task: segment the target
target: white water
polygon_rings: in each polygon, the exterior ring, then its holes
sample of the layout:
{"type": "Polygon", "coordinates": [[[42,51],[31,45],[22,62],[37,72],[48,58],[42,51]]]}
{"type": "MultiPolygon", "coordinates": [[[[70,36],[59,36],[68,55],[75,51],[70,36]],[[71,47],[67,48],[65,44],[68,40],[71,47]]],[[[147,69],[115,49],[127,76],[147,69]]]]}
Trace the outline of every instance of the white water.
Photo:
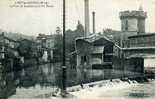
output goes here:
{"type": "MultiPolygon", "coordinates": [[[[127,82],[123,82],[119,80],[116,80],[111,82],[109,81],[103,81],[103,83],[99,83],[98,85],[98,83],[93,87],[89,88],[91,87],[86,86],[86,88],[82,89],[79,91],[75,92],[71,92],[71,94],[73,94],[75,96],[79,99],[90,99],[88,98],[95,99],[102,99],[104,98],[99,96],[103,94],[103,95],[108,94],[106,93],[113,91],[111,92],[118,90],[123,90],[125,88],[129,88],[127,87],[133,86],[139,83],[136,82],[128,81],[132,84],[130,84],[127,82]]],[[[115,99],[117,98],[114,96],[116,96],[114,92],[112,95],[112,97],[115,97],[115,98],[110,98],[110,97],[107,99],[115,99]]],[[[105,97],[104,99],[106,99],[105,97]]]]}

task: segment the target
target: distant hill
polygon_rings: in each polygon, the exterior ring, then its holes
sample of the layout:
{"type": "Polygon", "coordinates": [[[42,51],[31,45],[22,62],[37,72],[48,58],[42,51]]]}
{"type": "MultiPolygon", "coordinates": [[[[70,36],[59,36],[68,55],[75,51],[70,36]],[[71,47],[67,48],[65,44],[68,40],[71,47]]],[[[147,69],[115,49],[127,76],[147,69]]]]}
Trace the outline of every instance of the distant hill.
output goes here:
{"type": "MultiPolygon", "coordinates": [[[[32,40],[36,37],[32,36],[28,36],[23,34],[17,33],[8,32],[4,32],[4,34],[5,36],[10,38],[14,40],[17,40],[21,38],[32,40]]],[[[3,31],[0,31],[0,33],[1,35],[3,31]]]]}

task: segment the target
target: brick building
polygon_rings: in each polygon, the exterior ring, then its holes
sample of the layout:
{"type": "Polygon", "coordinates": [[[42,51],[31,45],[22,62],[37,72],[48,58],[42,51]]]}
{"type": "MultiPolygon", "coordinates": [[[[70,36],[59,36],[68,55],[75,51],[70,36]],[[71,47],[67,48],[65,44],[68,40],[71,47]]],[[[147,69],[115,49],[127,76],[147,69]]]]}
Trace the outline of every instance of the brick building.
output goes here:
{"type": "Polygon", "coordinates": [[[128,11],[124,11],[120,12],[121,26],[121,31],[116,31],[110,30],[112,31],[107,31],[105,30],[102,35],[102,38],[101,36],[97,37],[99,39],[94,39],[90,37],[76,40],[77,58],[77,65],[80,65],[84,59],[86,61],[88,60],[90,65],[93,66],[93,62],[103,64],[104,61],[103,56],[108,53],[104,53],[105,48],[105,44],[106,44],[114,50],[109,53],[113,53],[112,56],[113,57],[111,61],[112,63],[112,68],[121,70],[126,71],[138,72],[142,73],[146,70],[151,69],[155,67],[155,33],[147,33],[145,30],[145,21],[147,17],[147,12],[143,11],[142,7],[138,10],[128,11]],[[100,43],[107,42],[99,46],[101,47],[103,53],[101,53],[96,56],[98,59],[94,58],[94,62],[93,59],[93,53],[98,53],[99,50],[100,52],[100,48],[97,48],[99,47],[94,45],[93,46],[94,42],[102,42],[100,43]],[[86,56],[85,58],[87,52],[88,54],[88,58],[86,56]],[[103,55],[101,58],[100,55],[103,55]]]}
{"type": "Polygon", "coordinates": [[[124,11],[120,13],[120,17],[122,21],[122,31],[132,32],[132,31],[137,33],[133,35],[129,35],[126,37],[127,38],[122,40],[122,56],[124,59],[123,65],[123,69],[126,70],[137,72],[144,72],[144,71],[149,69],[149,70],[154,68],[155,66],[154,60],[155,58],[155,33],[149,33],[145,32],[145,20],[147,17],[147,13],[142,10],[142,8],[138,10],[140,11],[124,11]]]}
{"type": "Polygon", "coordinates": [[[155,33],[144,33],[146,34],[137,35],[128,37],[129,41],[128,39],[128,45],[129,47],[123,49],[124,53],[124,56],[127,60],[128,65],[132,65],[134,67],[138,65],[142,67],[143,69],[144,67],[143,73],[145,69],[146,70],[154,69],[155,67],[155,61],[154,63],[155,59],[155,33]],[[135,62],[132,60],[136,60],[135,62]]]}

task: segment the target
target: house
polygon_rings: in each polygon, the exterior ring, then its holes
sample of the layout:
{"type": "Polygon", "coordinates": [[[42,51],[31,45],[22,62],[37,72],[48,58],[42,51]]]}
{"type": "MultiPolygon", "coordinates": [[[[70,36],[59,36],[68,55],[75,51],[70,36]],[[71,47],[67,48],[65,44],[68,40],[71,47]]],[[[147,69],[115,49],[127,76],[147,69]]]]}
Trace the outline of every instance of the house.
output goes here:
{"type": "Polygon", "coordinates": [[[38,43],[40,50],[41,50],[45,51],[42,53],[44,53],[43,57],[44,55],[43,60],[51,60],[49,61],[53,60],[53,52],[55,44],[55,35],[51,35],[39,34],[36,38],[36,42],[38,43]],[[47,57],[46,58],[48,59],[45,59],[45,57],[46,55],[47,57]],[[46,54],[47,52],[47,56],[46,54]]]}
{"type": "Polygon", "coordinates": [[[36,37],[36,41],[39,43],[41,43],[42,47],[51,49],[54,48],[54,44],[55,36],[54,35],[50,35],[40,34],[36,37]]]}
{"type": "Polygon", "coordinates": [[[20,58],[19,54],[17,50],[17,48],[19,44],[19,42],[8,37],[4,35],[4,34],[3,32],[0,36],[0,61],[3,66],[5,63],[5,70],[7,71],[9,71],[15,68],[13,67],[19,65],[17,64],[16,64],[19,58],[20,58]]]}
{"type": "Polygon", "coordinates": [[[0,36],[0,56],[3,60],[6,56],[6,53],[9,52],[11,52],[13,56],[18,57],[19,56],[17,50],[16,50],[19,44],[19,42],[14,40],[10,38],[5,36],[3,32],[0,36]]]}
{"type": "Polygon", "coordinates": [[[17,47],[19,44],[17,41],[6,36],[5,35],[3,32],[1,35],[0,33],[0,43],[4,45],[6,46],[4,47],[16,48],[17,48],[17,47]]]}
{"type": "Polygon", "coordinates": [[[4,47],[2,43],[0,43],[0,59],[4,59],[5,57],[4,51],[4,47]]]}

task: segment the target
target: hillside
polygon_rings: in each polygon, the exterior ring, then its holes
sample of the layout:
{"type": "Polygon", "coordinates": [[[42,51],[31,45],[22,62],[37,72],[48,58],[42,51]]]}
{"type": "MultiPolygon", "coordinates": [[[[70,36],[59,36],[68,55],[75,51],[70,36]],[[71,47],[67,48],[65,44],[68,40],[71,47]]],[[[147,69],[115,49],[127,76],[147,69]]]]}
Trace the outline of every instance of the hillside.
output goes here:
{"type": "Polygon", "coordinates": [[[31,40],[35,38],[34,36],[28,36],[23,34],[17,33],[8,32],[1,31],[0,30],[0,34],[2,34],[2,32],[4,32],[4,34],[5,36],[10,38],[14,40],[17,40],[21,38],[27,39],[31,40]]]}

